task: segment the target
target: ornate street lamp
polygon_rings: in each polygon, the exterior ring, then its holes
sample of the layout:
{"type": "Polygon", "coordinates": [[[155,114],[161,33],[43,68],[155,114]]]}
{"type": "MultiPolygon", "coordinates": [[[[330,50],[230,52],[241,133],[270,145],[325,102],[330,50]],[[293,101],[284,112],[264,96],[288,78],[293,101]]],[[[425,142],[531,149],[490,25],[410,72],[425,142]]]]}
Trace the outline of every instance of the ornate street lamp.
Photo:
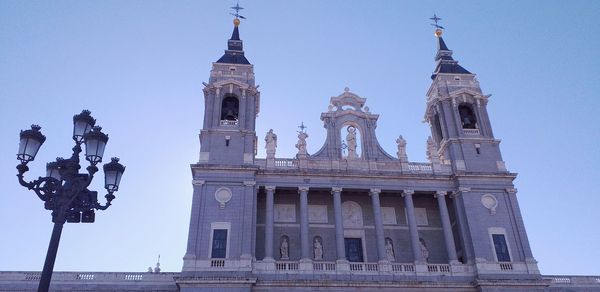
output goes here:
{"type": "Polygon", "coordinates": [[[95,164],[101,163],[108,138],[95,123],[89,111],[85,110],[73,117],[74,128],[72,137],[75,142],[72,155],[69,159],[58,158],[53,162],[46,163],[46,175],[30,182],[24,181],[24,173],[29,170],[27,164],[35,159],[36,155],[46,138],[40,131],[41,127],[33,124],[29,130],[21,131],[19,149],[16,157],[21,163],[17,166],[19,183],[23,186],[35,192],[44,203],[45,209],[52,211],[53,230],[40,281],[38,291],[48,291],[61,234],[64,223],[93,223],[95,219],[95,210],[106,210],[110,205],[119,186],[120,180],[125,170],[124,166],[118,163],[119,158],[112,158],[111,162],[104,165],[106,197],[106,203],[103,205],[98,202],[96,191],[91,191],[87,189],[98,169],[95,164]],[[86,146],[86,159],[91,163],[86,169],[88,173],[79,173],[80,165],[79,155],[82,151],[81,144],[86,146]]]}

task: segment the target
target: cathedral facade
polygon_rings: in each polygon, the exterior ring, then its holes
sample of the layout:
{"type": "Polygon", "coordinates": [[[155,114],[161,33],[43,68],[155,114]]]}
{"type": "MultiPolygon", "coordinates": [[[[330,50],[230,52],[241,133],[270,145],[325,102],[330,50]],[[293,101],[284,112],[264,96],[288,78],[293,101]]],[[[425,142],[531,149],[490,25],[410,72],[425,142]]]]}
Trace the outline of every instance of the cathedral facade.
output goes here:
{"type": "Polygon", "coordinates": [[[267,155],[265,159],[256,159],[257,137],[255,122],[259,108],[260,94],[254,83],[253,66],[245,57],[238,29],[239,21],[235,21],[234,30],[225,53],[214,65],[204,89],[205,101],[204,126],[200,135],[201,146],[199,163],[192,165],[194,192],[187,250],[181,276],[178,281],[181,291],[199,291],[203,288],[216,287],[237,279],[238,285],[229,284],[233,290],[313,289],[359,287],[365,290],[426,288],[443,291],[496,290],[499,280],[510,290],[532,291],[546,287],[530,248],[517,201],[516,190],[512,182],[517,176],[506,169],[487,112],[488,95],[483,94],[474,75],[459,65],[443,40],[440,29],[436,30],[438,44],[437,63],[427,95],[426,119],[431,129],[427,152],[429,163],[410,162],[406,155],[404,138],[397,138],[397,154],[386,153],[379,144],[375,132],[379,116],[369,110],[365,99],[347,89],[329,100],[328,110],[320,115],[327,133],[324,145],[314,154],[306,153],[306,132],[298,131],[297,156],[290,158],[277,158],[277,136],[271,129],[265,137],[267,155]],[[229,279],[221,283],[213,283],[215,278],[229,279]]]}
{"type": "MultiPolygon", "coordinates": [[[[181,273],[55,273],[51,287],[55,291],[304,291],[317,290],[350,291],[588,291],[600,288],[600,277],[541,276],[530,248],[513,184],[516,175],[506,169],[487,109],[489,96],[483,93],[474,74],[459,65],[443,40],[441,30],[437,30],[436,66],[427,95],[425,118],[432,132],[427,144],[428,162],[410,162],[406,155],[404,138],[397,137],[397,153],[386,153],[380,145],[375,134],[379,115],[370,112],[366,100],[347,88],[324,105],[327,109],[320,117],[327,132],[325,144],[315,154],[306,151],[307,133],[299,130],[296,157],[282,158],[277,156],[277,135],[271,130],[264,136],[267,158],[257,158],[256,118],[260,108],[260,93],[255,83],[253,67],[244,54],[237,18],[224,55],[213,64],[209,79],[204,88],[204,119],[200,137],[201,145],[198,162],[191,165],[193,180],[193,195],[187,247],[181,273]]],[[[0,276],[0,291],[34,291],[40,273],[2,272],[0,276]]]]}

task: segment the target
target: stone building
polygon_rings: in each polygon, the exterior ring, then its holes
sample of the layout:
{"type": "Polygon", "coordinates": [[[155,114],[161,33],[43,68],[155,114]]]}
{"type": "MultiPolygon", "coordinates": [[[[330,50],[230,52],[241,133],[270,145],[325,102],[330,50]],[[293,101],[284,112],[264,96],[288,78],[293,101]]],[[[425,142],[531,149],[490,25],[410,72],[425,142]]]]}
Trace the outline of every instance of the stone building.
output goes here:
{"type": "MultiPolygon", "coordinates": [[[[441,30],[436,31],[438,49],[435,57],[436,65],[427,96],[425,118],[432,130],[427,145],[428,162],[410,162],[406,155],[404,138],[396,139],[398,150],[394,155],[385,152],[379,144],[375,132],[379,116],[369,110],[366,99],[346,89],[322,107],[329,109],[320,116],[327,132],[325,144],[315,153],[306,152],[306,131],[298,131],[297,156],[288,158],[277,157],[277,134],[270,130],[266,135],[266,159],[257,158],[257,138],[255,123],[260,107],[260,92],[255,85],[253,67],[245,56],[236,18],[233,31],[224,55],[214,63],[204,90],[205,109],[198,163],[191,165],[194,189],[187,247],[181,273],[55,273],[52,286],[55,291],[298,291],[321,290],[345,291],[359,289],[363,291],[583,291],[600,290],[600,277],[541,276],[530,248],[517,200],[517,193],[513,181],[517,175],[506,170],[487,109],[489,96],[483,93],[474,74],[459,65],[444,42],[441,30]]],[[[39,272],[1,272],[0,291],[35,290],[39,272]]]]}

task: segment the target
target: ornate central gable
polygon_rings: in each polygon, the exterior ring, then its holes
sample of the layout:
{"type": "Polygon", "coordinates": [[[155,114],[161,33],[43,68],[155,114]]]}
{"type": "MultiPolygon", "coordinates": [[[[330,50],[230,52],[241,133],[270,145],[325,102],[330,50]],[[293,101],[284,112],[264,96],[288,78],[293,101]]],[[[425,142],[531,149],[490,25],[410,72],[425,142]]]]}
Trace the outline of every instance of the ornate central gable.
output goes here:
{"type": "Polygon", "coordinates": [[[311,159],[336,160],[342,159],[351,160],[395,160],[395,158],[385,152],[378,143],[375,132],[379,115],[370,113],[369,108],[365,106],[366,98],[362,98],[354,93],[350,92],[346,87],[344,91],[341,95],[335,97],[331,97],[328,112],[322,113],[321,118],[327,131],[327,137],[325,142],[321,149],[311,157],[311,159]]]}

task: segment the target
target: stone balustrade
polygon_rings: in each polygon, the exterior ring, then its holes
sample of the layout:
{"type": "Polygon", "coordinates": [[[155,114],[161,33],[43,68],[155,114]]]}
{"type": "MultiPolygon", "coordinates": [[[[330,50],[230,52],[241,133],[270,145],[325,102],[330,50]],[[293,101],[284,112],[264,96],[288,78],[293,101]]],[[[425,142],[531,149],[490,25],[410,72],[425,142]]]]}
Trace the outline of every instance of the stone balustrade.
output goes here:
{"type": "MultiPolygon", "coordinates": [[[[328,171],[337,170],[351,170],[361,172],[372,172],[396,174],[439,174],[446,175],[451,173],[450,165],[440,164],[436,169],[431,163],[413,162],[404,163],[395,160],[389,161],[375,161],[357,160],[353,161],[339,160],[313,160],[307,159],[304,168],[308,169],[328,171]]],[[[299,159],[287,158],[275,158],[272,169],[279,170],[283,170],[300,169],[302,164],[299,159]]],[[[260,167],[267,167],[267,159],[261,158],[256,158],[254,164],[260,167]]]]}
{"type": "Polygon", "coordinates": [[[480,135],[480,130],[478,129],[462,129],[464,134],[467,135],[480,135]]]}
{"type": "Polygon", "coordinates": [[[550,281],[552,286],[580,286],[578,287],[584,286],[593,287],[596,289],[600,289],[600,276],[571,276],[561,275],[559,276],[547,275],[542,277],[544,278],[542,279],[550,281]]]}
{"type": "Polygon", "coordinates": [[[238,125],[238,120],[220,120],[220,125],[223,126],[234,126],[238,125]]]}

